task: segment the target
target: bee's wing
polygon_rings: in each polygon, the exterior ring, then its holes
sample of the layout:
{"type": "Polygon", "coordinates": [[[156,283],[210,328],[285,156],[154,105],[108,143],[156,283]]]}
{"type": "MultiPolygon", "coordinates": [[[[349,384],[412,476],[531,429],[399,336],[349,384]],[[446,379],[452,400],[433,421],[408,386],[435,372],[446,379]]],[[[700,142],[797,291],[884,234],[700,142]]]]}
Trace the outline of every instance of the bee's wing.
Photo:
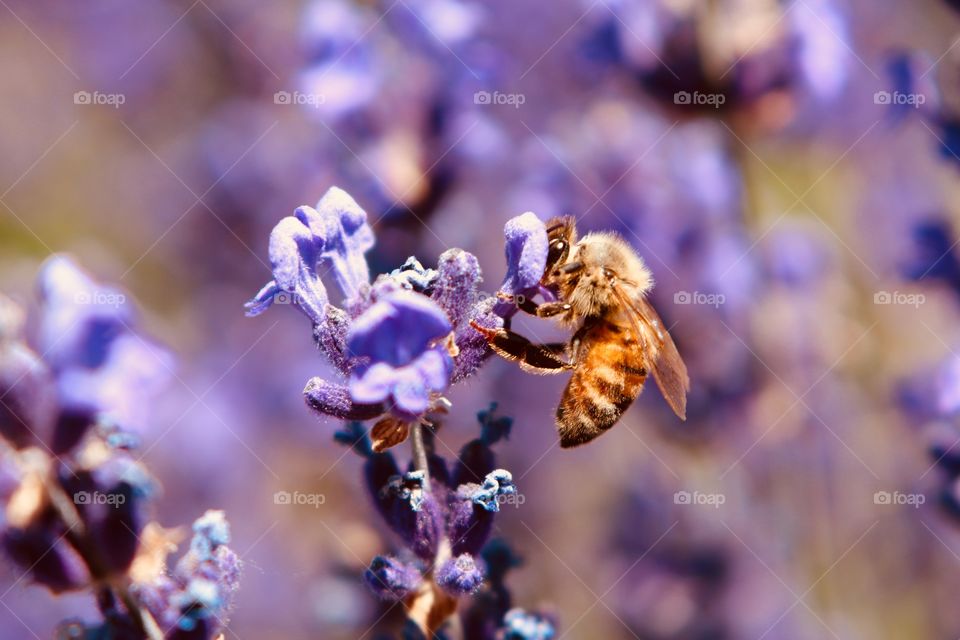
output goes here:
{"type": "Polygon", "coordinates": [[[644,295],[631,295],[625,291],[616,288],[618,298],[634,322],[637,330],[646,343],[647,368],[652,372],[655,380],[669,406],[681,420],[686,420],[686,405],[690,382],[686,367],[668,331],[656,311],[644,295]]]}

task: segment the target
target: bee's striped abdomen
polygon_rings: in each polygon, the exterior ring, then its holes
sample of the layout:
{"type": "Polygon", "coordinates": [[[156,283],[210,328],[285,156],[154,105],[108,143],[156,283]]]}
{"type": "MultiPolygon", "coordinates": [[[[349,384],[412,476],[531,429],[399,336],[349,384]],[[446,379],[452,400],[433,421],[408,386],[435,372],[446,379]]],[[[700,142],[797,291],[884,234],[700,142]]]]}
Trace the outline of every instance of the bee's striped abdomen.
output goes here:
{"type": "Polygon", "coordinates": [[[557,421],[562,447],[567,448],[588,442],[609,429],[622,415],[642,390],[647,374],[642,365],[642,352],[632,331],[606,323],[593,328],[585,337],[582,346],[583,354],[564,393],[557,411],[557,421]]]}

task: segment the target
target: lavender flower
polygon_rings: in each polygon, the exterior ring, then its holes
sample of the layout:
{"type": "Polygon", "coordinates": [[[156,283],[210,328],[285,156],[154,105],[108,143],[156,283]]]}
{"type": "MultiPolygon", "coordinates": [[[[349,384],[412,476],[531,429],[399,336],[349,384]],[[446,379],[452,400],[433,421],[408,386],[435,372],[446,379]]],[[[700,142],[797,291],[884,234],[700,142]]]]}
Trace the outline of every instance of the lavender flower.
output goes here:
{"type": "Polygon", "coordinates": [[[422,580],[422,573],[415,567],[392,557],[376,556],[364,573],[364,580],[369,588],[379,597],[386,600],[401,600],[416,590],[422,580]]]}
{"type": "MultiPolygon", "coordinates": [[[[532,297],[541,291],[540,282],[544,272],[549,248],[546,229],[542,221],[533,213],[527,212],[508,221],[504,227],[507,273],[499,291],[502,295],[515,300],[532,297]]],[[[516,312],[517,306],[509,302],[502,302],[497,305],[497,311],[501,316],[508,317],[516,312]]]]}
{"type": "MultiPolygon", "coordinates": [[[[476,256],[455,248],[441,254],[436,269],[424,267],[415,257],[371,282],[363,253],[373,245],[373,237],[362,211],[344,192],[332,188],[314,209],[302,207],[276,227],[270,240],[274,279],[247,305],[249,316],[265,311],[278,291],[289,293],[313,321],[313,340],[346,382],[311,378],[304,391],[308,406],[323,415],[353,421],[333,437],[365,458],[363,477],[378,513],[422,566],[391,557],[377,556],[363,575],[367,585],[380,599],[403,600],[418,635],[432,636],[457,609],[457,598],[478,592],[486,577],[485,563],[479,560],[501,502],[517,494],[510,472],[496,467],[492,445],[510,435],[511,419],[494,416],[494,407],[478,415],[482,433],[463,447],[453,468],[434,449],[435,433],[423,425],[440,426],[429,414],[447,410],[449,403],[442,396],[452,385],[473,374],[491,353],[484,336],[470,325],[501,328],[522,296],[551,295],[540,286],[548,251],[545,225],[531,212],[510,220],[505,227],[507,274],[496,298],[480,295],[481,272],[476,256]],[[330,303],[318,273],[321,263],[329,266],[344,293],[343,309],[330,303]],[[391,450],[412,435],[413,462],[402,472],[391,450]],[[379,418],[369,433],[356,421],[379,418]]],[[[500,628],[507,601],[502,583],[504,569],[497,569],[492,622],[494,630],[500,628]]]]}
{"type": "Polygon", "coordinates": [[[324,100],[309,111],[317,111],[320,117],[338,119],[365,108],[376,95],[381,79],[375,63],[375,47],[363,37],[369,29],[368,22],[373,23],[358,6],[339,0],[329,2],[311,2],[305,15],[303,33],[309,64],[301,75],[300,84],[305,93],[325,96],[324,100]]]}
{"type": "Polygon", "coordinates": [[[104,619],[100,623],[69,622],[60,629],[61,637],[97,637],[175,640],[186,637],[210,640],[220,632],[223,618],[239,577],[239,560],[225,545],[229,536],[222,512],[210,512],[196,523],[193,544],[172,575],[163,569],[171,538],[158,533],[160,526],[147,521],[147,508],[158,484],[131,452],[136,438],[120,427],[134,424],[151,409],[146,398],[169,372],[168,355],[133,332],[134,315],[121,292],[97,285],[67,258],[53,257],[41,271],[38,348],[45,354],[41,361],[23,341],[16,312],[8,300],[0,298],[0,378],[12,402],[0,417],[0,546],[8,559],[31,579],[56,593],[91,588],[104,619]],[[43,422],[55,425],[52,434],[43,422]],[[168,623],[161,631],[157,621],[168,623]]]}
{"type": "Polygon", "coordinates": [[[610,8],[617,14],[597,25],[597,35],[590,40],[595,59],[614,62],[637,79],[648,92],[676,109],[699,109],[716,114],[719,109],[736,110],[762,121],[765,115],[776,123],[780,118],[774,109],[763,109],[764,98],[785,94],[796,102],[805,93],[824,99],[834,99],[846,82],[849,74],[848,64],[839,62],[849,39],[844,16],[833,0],[818,0],[796,8],[778,8],[775,3],[752,3],[733,10],[726,5],[709,8],[654,0],[640,3],[618,3],[610,8]],[[776,33],[763,31],[771,19],[768,12],[779,11],[776,33]],[[715,40],[709,47],[704,39],[691,34],[710,33],[715,40]],[[698,103],[696,95],[705,97],[698,103]]]}
{"type": "MultiPolygon", "coordinates": [[[[353,423],[336,435],[336,440],[351,447],[366,459],[364,473],[367,485],[377,510],[410,551],[430,568],[425,570],[393,558],[377,557],[365,573],[364,580],[375,594],[382,598],[401,599],[432,591],[424,589],[424,581],[444,595],[434,606],[449,606],[448,600],[477,592],[486,577],[485,563],[479,557],[492,529],[493,517],[498,509],[498,498],[515,493],[510,472],[495,468],[494,454],[489,447],[509,431],[510,419],[495,416],[492,408],[479,414],[482,432],[481,437],[468,443],[460,452],[455,472],[449,474],[447,462],[433,451],[433,435],[425,437],[426,467],[401,473],[392,452],[374,453],[367,435],[359,424],[353,423]],[[468,480],[475,477],[484,479],[479,484],[468,480]],[[466,480],[458,484],[458,478],[466,480]]],[[[501,581],[504,571],[498,560],[495,566],[497,579],[501,581]]],[[[427,622],[417,621],[423,630],[427,622]]]]}
{"type": "Polygon", "coordinates": [[[381,512],[386,516],[388,524],[404,541],[416,555],[426,560],[432,559],[438,551],[443,534],[445,517],[443,507],[436,494],[424,487],[425,475],[423,471],[415,471],[402,475],[392,476],[384,486],[377,492],[380,503],[381,512]]]}
{"type": "Polygon", "coordinates": [[[334,367],[350,380],[347,385],[314,377],[305,388],[306,403],[318,413],[343,419],[370,419],[387,412],[410,424],[425,417],[449,386],[473,374],[491,352],[482,336],[468,326],[472,320],[489,327],[498,327],[502,321],[493,313],[493,302],[478,295],[481,273],[475,256],[455,248],[440,256],[437,270],[425,268],[413,256],[392,273],[379,275],[371,286],[364,253],[373,246],[374,238],[364,212],[346,192],[333,187],[314,208],[304,206],[276,226],[271,236],[270,253],[274,278],[247,305],[248,315],[258,315],[271,305],[277,295],[289,295],[314,323],[314,340],[334,367]],[[321,264],[329,268],[344,294],[344,310],[330,303],[318,270],[321,264]]]}
{"type": "Polygon", "coordinates": [[[228,525],[222,511],[208,511],[194,522],[190,548],[169,575],[162,573],[147,581],[135,584],[134,591],[144,602],[167,637],[177,637],[181,634],[194,633],[190,637],[210,638],[223,625],[239,583],[241,564],[235,553],[226,546],[230,538],[228,525]]]}
{"type": "Polygon", "coordinates": [[[396,415],[414,420],[428,409],[432,393],[443,393],[449,385],[453,365],[451,357],[439,341],[451,333],[450,321],[438,305],[425,296],[412,292],[398,291],[377,302],[363,313],[352,325],[347,340],[350,357],[363,359],[363,363],[353,370],[350,381],[350,392],[354,401],[361,404],[388,403],[396,415]]]}
{"type": "Polygon", "coordinates": [[[148,401],[168,382],[173,366],[170,354],[134,332],[135,314],[125,295],[114,288],[98,285],[65,256],[54,256],[45,263],[40,272],[39,285],[41,300],[37,347],[55,379],[60,412],[52,446],[55,451],[64,451],[80,439],[88,426],[96,420],[112,422],[128,428],[142,428],[149,414],[148,401]]]}
{"type": "Polygon", "coordinates": [[[448,559],[437,571],[436,579],[437,585],[452,595],[457,596],[469,595],[477,591],[483,583],[484,577],[484,572],[471,554],[465,553],[453,558],[448,559]]]}
{"type": "Polygon", "coordinates": [[[276,296],[286,293],[299,308],[317,325],[323,325],[327,316],[328,296],[317,268],[322,265],[332,272],[345,297],[349,300],[359,295],[362,286],[370,282],[364,255],[374,244],[373,234],[366,221],[366,214],[349,195],[334,186],[321,198],[316,207],[300,206],[293,215],[280,221],[271,233],[269,253],[274,277],[247,305],[247,316],[256,316],[266,310],[275,300],[276,296]]]}

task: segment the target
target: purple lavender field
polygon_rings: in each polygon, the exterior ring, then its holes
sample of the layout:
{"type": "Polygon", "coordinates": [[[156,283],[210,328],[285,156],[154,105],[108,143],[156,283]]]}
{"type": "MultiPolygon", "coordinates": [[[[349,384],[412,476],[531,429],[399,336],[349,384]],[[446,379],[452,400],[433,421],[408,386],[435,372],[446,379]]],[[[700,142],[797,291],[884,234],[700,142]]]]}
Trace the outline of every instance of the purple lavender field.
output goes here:
{"type": "Polygon", "coordinates": [[[282,0],[0,0],[0,639],[121,640],[547,640],[605,638],[649,640],[956,639],[960,630],[960,238],[960,2],[872,0],[282,0]],[[608,259],[592,232],[617,233],[646,265],[608,259]],[[558,237],[559,216],[572,216],[583,242],[558,237]],[[669,364],[670,335],[683,364],[669,364]]]}

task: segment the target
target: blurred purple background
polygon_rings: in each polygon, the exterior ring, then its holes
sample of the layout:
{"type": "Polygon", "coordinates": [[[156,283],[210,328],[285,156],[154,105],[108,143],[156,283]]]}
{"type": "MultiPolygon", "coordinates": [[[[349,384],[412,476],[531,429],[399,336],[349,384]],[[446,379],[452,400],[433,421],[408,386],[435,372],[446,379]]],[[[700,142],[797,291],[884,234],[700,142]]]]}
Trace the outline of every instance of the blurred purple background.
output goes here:
{"type": "MultiPolygon", "coordinates": [[[[525,501],[497,518],[498,531],[526,561],[509,579],[518,605],[552,609],[566,638],[953,638],[960,635],[960,523],[948,464],[959,452],[956,412],[960,407],[960,263],[953,224],[957,222],[959,17],[944,1],[842,0],[606,0],[559,3],[497,0],[232,1],[0,0],[0,290],[30,305],[37,266],[52,252],[69,252],[101,281],[118,283],[138,304],[145,328],[178,356],[175,373],[143,430],[143,457],[164,487],[156,518],[166,526],[189,522],[208,508],[226,509],[246,569],[227,638],[374,638],[381,608],[358,579],[370,556],[393,548],[359,486],[359,461],[330,439],[338,424],[317,422],[300,395],[308,377],[329,373],[300,315],[281,308],[256,319],[243,318],[243,305],[270,276],[265,244],[275,222],[338,184],[366,208],[379,240],[369,259],[376,270],[389,271],[413,254],[430,266],[445,248],[460,247],[478,255],[491,292],[504,276],[502,223],[523,212],[576,215],[582,229],[616,229],[636,247],[658,280],[653,297],[691,371],[690,419],[680,424],[652,387],[612,432],[585,448],[561,452],[551,418],[565,380],[526,375],[497,360],[449,396],[455,406],[442,436],[455,447],[476,435],[475,413],[493,401],[516,420],[511,440],[498,448],[525,501]],[[320,507],[274,505],[273,493],[286,490],[323,493],[320,507]]],[[[0,638],[49,637],[59,619],[95,611],[88,595],[55,598],[4,570],[0,587],[0,638]]],[[[518,319],[520,330],[544,339],[563,335],[544,321],[518,319]]]]}

